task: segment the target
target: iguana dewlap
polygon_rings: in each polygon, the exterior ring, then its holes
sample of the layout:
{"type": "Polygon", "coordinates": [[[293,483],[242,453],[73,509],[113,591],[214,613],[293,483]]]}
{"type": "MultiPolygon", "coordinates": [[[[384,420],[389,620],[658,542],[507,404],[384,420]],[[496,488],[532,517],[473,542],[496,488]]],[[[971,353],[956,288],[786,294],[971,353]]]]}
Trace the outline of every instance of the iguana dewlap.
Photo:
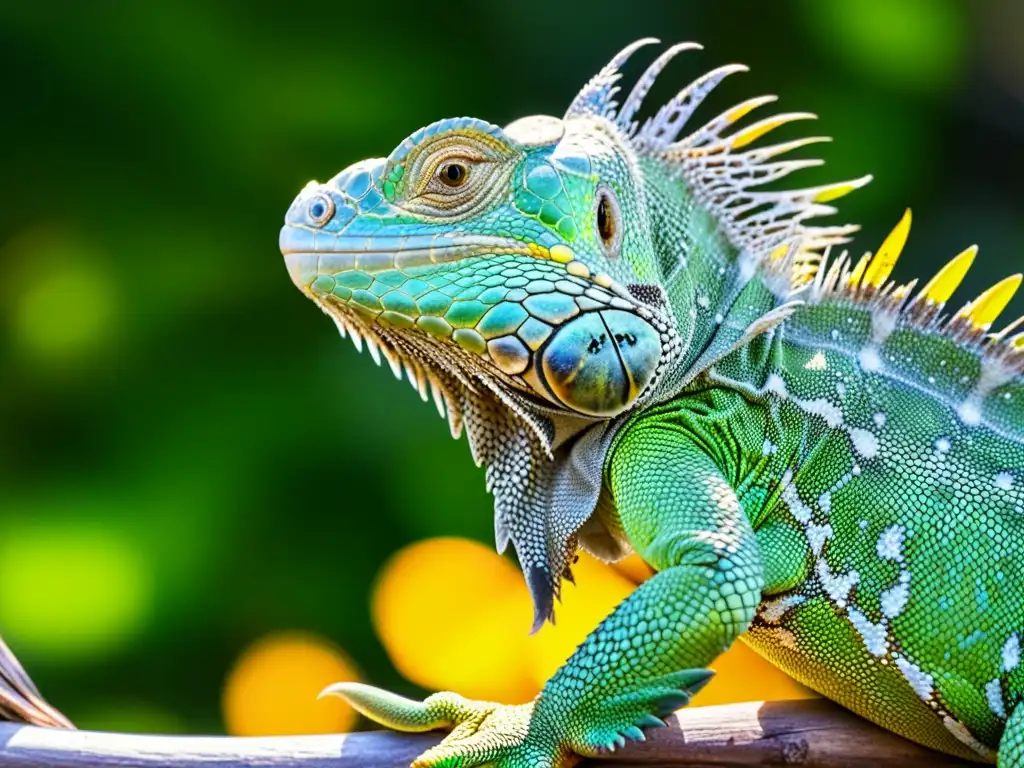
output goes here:
{"type": "Polygon", "coordinates": [[[812,116],[789,112],[753,122],[746,116],[774,98],[752,98],[701,125],[690,119],[708,93],[739,66],[720,67],[685,88],[649,120],[636,118],[645,94],[671,57],[695,44],[673,46],[655,60],[620,104],[615,103],[619,68],[646,40],[627,48],[585,86],[562,119],[535,115],[502,128],[473,118],[444,119],[412,134],[386,158],[357,163],[326,183],[309,183],[289,209],[280,242],[292,280],[348,335],[435,401],[457,437],[464,428],[493,495],[498,549],[512,542],[533,595],[538,625],[553,616],[553,605],[579,546],[608,560],[635,551],[658,571],[604,620],[530,705],[507,707],[440,693],[419,704],[361,685],[333,688],[379,722],[404,730],[454,729],[416,765],[566,766],[634,739],[692,696],[712,675],[706,667],[738,637],[803,683],[897,734],[966,758],[1024,766],[1024,673],[1020,664],[1024,611],[1024,334],[991,328],[1022,280],[1011,276],[955,312],[946,307],[977,251],[961,252],[925,285],[895,285],[889,278],[910,229],[909,211],[875,254],[856,261],[834,251],[856,227],[813,224],[835,210],[829,204],[869,179],[778,192],[777,180],[820,161],[784,158],[821,137],[769,145],[759,140],[778,125],[812,116]]]}

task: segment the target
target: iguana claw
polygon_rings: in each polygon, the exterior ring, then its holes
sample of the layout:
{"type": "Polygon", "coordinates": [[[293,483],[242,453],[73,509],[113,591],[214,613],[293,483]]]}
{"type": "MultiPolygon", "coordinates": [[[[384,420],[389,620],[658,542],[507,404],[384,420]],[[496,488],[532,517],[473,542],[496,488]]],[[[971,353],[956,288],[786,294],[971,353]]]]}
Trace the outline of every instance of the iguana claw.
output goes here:
{"type": "Polygon", "coordinates": [[[433,694],[421,703],[375,687],[355,682],[344,682],[329,686],[319,696],[334,695],[343,698],[356,710],[373,721],[392,729],[405,732],[420,732],[443,729],[452,729],[474,718],[486,715],[502,706],[498,703],[471,701],[455,693],[445,692],[433,694]]]}

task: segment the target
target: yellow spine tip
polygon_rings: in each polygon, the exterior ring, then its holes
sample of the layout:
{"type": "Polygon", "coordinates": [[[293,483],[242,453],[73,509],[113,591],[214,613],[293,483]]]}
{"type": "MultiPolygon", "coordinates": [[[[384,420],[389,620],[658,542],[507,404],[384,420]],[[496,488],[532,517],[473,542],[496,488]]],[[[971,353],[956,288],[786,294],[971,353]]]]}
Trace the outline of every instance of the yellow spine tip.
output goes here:
{"type": "Polygon", "coordinates": [[[991,326],[1010,302],[1024,280],[1024,275],[1016,274],[1001,281],[984,292],[960,311],[959,316],[967,318],[976,329],[985,330],[991,326]]]}
{"type": "Polygon", "coordinates": [[[820,189],[813,199],[814,202],[821,203],[825,203],[842,197],[864,186],[874,178],[869,175],[856,179],[829,185],[820,189]]]}
{"type": "Polygon", "coordinates": [[[870,261],[873,254],[867,253],[862,256],[849,276],[847,280],[847,285],[853,287],[859,285],[870,261]]]}
{"type": "Polygon", "coordinates": [[[898,287],[894,290],[892,294],[892,298],[896,300],[901,300],[905,298],[909,293],[910,289],[909,285],[905,284],[898,287]]]}
{"type": "Polygon", "coordinates": [[[911,211],[908,207],[900,220],[883,242],[875,256],[866,270],[863,279],[863,284],[876,288],[880,288],[890,276],[897,261],[901,254],[909,235],[912,219],[911,211]]]}
{"type": "Polygon", "coordinates": [[[978,245],[972,245],[950,260],[932,279],[921,291],[920,296],[930,303],[937,304],[942,304],[948,301],[962,282],[973,263],[978,253],[978,245]]]}
{"type": "Polygon", "coordinates": [[[799,120],[818,119],[813,113],[784,113],[758,122],[736,133],[728,139],[729,145],[734,149],[739,149],[750,144],[769,132],[787,123],[799,120]]]}
{"type": "Polygon", "coordinates": [[[773,95],[765,95],[742,103],[733,108],[726,113],[725,118],[726,122],[731,124],[738,121],[757,108],[766,104],[777,100],[777,96],[773,95]]]}
{"type": "Polygon", "coordinates": [[[774,262],[783,259],[787,254],[791,246],[791,244],[787,242],[776,247],[769,255],[769,259],[774,262]]]}

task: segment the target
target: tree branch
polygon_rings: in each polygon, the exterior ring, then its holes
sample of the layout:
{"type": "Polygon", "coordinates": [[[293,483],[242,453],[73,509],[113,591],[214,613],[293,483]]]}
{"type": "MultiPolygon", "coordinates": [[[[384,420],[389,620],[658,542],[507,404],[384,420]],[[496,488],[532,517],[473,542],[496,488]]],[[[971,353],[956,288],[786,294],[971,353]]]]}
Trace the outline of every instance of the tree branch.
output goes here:
{"type": "MultiPolygon", "coordinates": [[[[607,762],[619,768],[661,766],[816,766],[834,768],[870,765],[874,768],[969,765],[960,761],[917,746],[871,724],[824,700],[736,704],[680,710],[665,729],[649,731],[646,743],[636,743],[608,757],[607,762]]],[[[0,723],[0,768],[24,768],[42,766],[54,768],[203,768],[214,764],[223,768],[275,768],[282,765],[303,768],[405,768],[415,756],[438,741],[443,734],[403,735],[379,732],[344,735],[252,738],[149,736],[88,732],[0,723]]]]}

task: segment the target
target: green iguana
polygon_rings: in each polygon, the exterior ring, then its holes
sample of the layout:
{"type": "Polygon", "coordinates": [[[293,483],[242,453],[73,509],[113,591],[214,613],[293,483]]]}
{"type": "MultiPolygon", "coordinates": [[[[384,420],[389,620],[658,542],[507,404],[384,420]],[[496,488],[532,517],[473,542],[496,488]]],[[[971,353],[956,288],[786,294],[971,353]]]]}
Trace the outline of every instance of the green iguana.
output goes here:
{"type": "MultiPolygon", "coordinates": [[[[698,45],[673,45],[648,67],[620,105],[615,102],[619,69],[649,38],[625,48],[583,88],[562,119],[533,115],[503,128],[471,118],[445,119],[417,131],[385,158],[357,163],[325,184],[309,183],[291,206],[279,241],[293,280],[351,338],[434,401],[456,437],[464,430],[494,498],[498,550],[513,544],[535,602],[535,629],[549,619],[579,547],[607,561],[635,552],[658,571],[602,622],[529,705],[504,706],[441,692],[417,703],[365,685],[346,683],[328,688],[380,723],[404,730],[453,729],[414,765],[562,768],[642,738],[711,679],[710,663],[738,637],[798,680],[882,726],[927,746],[969,759],[1024,767],[1024,566],[1024,317],[995,334],[990,330],[1023,280],[1015,274],[951,314],[946,306],[977,255],[974,246],[959,254],[922,288],[888,279],[910,231],[909,211],[874,254],[855,261],[833,251],[856,226],[816,226],[809,221],[836,212],[829,204],[871,178],[782,192],[763,188],[818,161],[776,159],[821,137],[761,146],[757,140],[780,125],[812,115],[787,112],[739,127],[740,120],[775,97],[745,100],[694,131],[686,125],[707,95],[740,65],[720,67],[691,84],[642,124],[636,119],[645,95],[671,58],[698,45]]],[[[72,725],[46,701],[0,641],[0,717],[60,728],[72,725]]]]}
{"type": "Polygon", "coordinates": [[[810,223],[836,210],[828,204],[870,180],[775,192],[782,177],[821,161],[779,158],[822,137],[764,145],[761,136],[808,113],[784,113],[741,126],[740,121],[774,97],[746,100],[699,127],[689,124],[701,101],[739,65],[721,67],[693,82],[643,123],[637,114],[654,80],[673,56],[698,45],[674,45],[657,58],[618,105],[619,68],[647,39],[622,51],[583,88],[563,117],[529,116],[502,128],[472,117],[441,120],[413,133],[386,158],[359,162],[325,183],[310,183],[289,208],[279,241],[293,282],[349,336],[435,401],[456,436],[464,429],[494,497],[497,547],[513,544],[534,599],[537,626],[549,619],[578,547],[610,561],[635,551],[657,571],[599,625],[530,705],[502,706],[439,692],[420,704],[361,684],[329,688],[374,720],[401,730],[453,729],[448,738],[416,761],[415,766],[559,767],[617,748],[687,701],[712,675],[707,666],[739,637],[798,681],[908,739],[966,758],[1024,767],[1024,666],[1024,333],[989,330],[1022,281],[1009,277],[952,314],[945,308],[977,252],[964,250],[922,288],[888,279],[909,231],[909,212],[875,254],[853,261],[834,250],[857,228],[810,223]]]}

